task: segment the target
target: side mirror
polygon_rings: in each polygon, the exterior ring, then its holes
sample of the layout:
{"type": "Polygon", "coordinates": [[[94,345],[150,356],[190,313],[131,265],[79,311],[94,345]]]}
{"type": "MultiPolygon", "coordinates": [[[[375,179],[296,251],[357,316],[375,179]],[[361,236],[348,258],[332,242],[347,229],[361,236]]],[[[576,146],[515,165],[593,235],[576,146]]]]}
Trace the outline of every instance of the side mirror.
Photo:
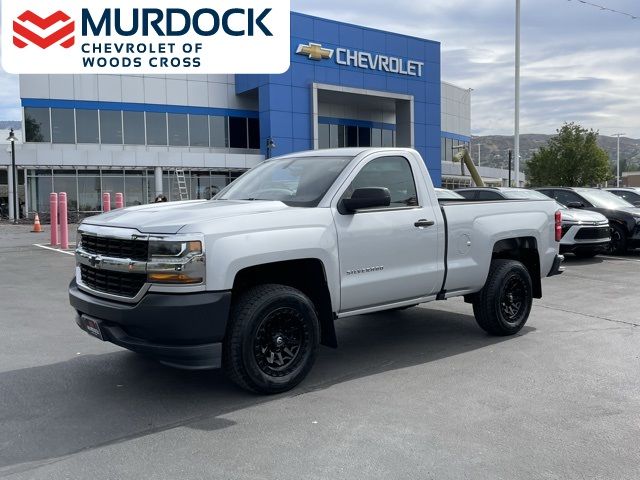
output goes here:
{"type": "Polygon", "coordinates": [[[391,198],[389,190],[387,188],[375,187],[370,188],[360,188],[355,190],[350,198],[342,199],[339,205],[341,213],[355,213],[357,210],[369,208],[384,207],[388,207],[391,202],[391,198]]]}
{"type": "Polygon", "coordinates": [[[640,201],[636,201],[633,203],[635,207],[640,207],[640,201]]]}
{"type": "Polygon", "coordinates": [[[565,205],[569,208],[580,209],[584,208],[584,204],[581,202],[577,202],[577,201],[575,202],[570,202],[565,205]]]}

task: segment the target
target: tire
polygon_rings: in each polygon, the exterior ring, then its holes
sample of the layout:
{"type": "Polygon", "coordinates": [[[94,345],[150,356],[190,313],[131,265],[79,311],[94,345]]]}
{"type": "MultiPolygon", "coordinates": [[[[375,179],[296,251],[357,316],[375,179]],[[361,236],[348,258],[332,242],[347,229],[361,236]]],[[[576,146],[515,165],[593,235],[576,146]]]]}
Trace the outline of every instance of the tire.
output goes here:
{"type": "Polygon", "coordinates": [[[300,383],[310,371],[315,361],[319,347],[320,332],[319,321],[313,303],[301,292],[285,285],[267,284],[250,288],[241,294],[233,304],[223,347],[223,368],[229,379],[242,388],[262,394],[273,394],[288,391],[300,383]]]}
{"type": "Polygon", "coordinates": [[[598,255],[601,251],[593,250],[577,250],[573,252],[576,257],[584,259],[588,259],[593,258],[598,255]]]}
{"type": "Polygon", "coordinates": [[[621,226],[614,224],[610,225],[611,237],[611,241],[608,248],[608,253],[616,255],[623,255],[627,253],[628,246],[627,243],[627,232],[621,226]]]}
{"type": "Polygon", "coordinates": [[[492,261],[489,274],[485,285],[475,298],[473,302],[473,309],[476,320],[479,326],[490,334],[498,336],[507,336],[516,334],[523,328],[528,319],[533,302],[532,283],[528,270],[522,263],[512,260],[498,259],[492,261]]]}

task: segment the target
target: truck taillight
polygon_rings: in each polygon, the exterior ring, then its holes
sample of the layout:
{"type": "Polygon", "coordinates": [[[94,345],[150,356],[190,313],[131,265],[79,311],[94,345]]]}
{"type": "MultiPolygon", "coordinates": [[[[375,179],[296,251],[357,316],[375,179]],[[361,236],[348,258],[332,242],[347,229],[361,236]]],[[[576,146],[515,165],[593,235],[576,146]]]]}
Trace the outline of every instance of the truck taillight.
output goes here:
{"type": "Polygon", "coordinates": [[[555,240],[556,242],[560,242],[562,238],[562,216],[561,211],[557,211],[555,214],[555,240]]]}

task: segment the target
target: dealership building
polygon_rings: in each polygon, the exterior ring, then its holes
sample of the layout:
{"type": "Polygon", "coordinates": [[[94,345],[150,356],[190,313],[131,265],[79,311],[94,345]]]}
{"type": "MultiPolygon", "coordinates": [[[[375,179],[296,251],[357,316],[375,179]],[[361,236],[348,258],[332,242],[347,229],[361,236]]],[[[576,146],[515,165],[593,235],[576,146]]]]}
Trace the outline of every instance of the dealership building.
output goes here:
{"type": "MultiPolygon", "coordinates": [[[[23,126],[16,154],[21,200],[28,212],[48,213],[49,192],[68,192],[70,212],[81,215],[100,211],[102,192],[124,192],[127,206],[150,202],[159,192],[174,200],[180,199],[176,177],[185,174],[189,199],[208,198],[241,174],[266,158],[302,150],[352,146],[414,147],[421,153],[435,183],[451,187],[470,183],[450,161],[459,146],[470,142],[470,91],[441,81],[440,43],[296,13],[291,14],[291,66],[285,74],[271,75],[20,75],[20,93],[23,110],[23,126]]],[[[0,183],[12,183],[4,170],[0,183]]]]}

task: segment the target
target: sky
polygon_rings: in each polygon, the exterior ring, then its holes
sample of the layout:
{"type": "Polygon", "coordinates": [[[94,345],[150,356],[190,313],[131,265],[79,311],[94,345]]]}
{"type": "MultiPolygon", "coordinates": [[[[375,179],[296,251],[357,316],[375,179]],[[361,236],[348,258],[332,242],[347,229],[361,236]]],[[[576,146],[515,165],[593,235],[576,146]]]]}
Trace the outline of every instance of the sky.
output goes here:
{"type": "MultiPolygon", "coordinates": [[[[522,70],[521,133],[552,133],[565,122],[573,121],[606,134],[622,133],[640,139],[640,0],[589,0],[605,6],[637,15],[635,20],[583,4],[578,0],[522,0],[522,70]]],[[[375,0],[291,0],[292,10],[439,41],[442,47],[442,79],[472,90],[472,130],[474,135],[513,134],[514,116],[514,39],[515,0],[396,0],[392,2],[375,0]]],[[[0,70],[0,120],[20,120],[18,78],[0,70]]]]}

